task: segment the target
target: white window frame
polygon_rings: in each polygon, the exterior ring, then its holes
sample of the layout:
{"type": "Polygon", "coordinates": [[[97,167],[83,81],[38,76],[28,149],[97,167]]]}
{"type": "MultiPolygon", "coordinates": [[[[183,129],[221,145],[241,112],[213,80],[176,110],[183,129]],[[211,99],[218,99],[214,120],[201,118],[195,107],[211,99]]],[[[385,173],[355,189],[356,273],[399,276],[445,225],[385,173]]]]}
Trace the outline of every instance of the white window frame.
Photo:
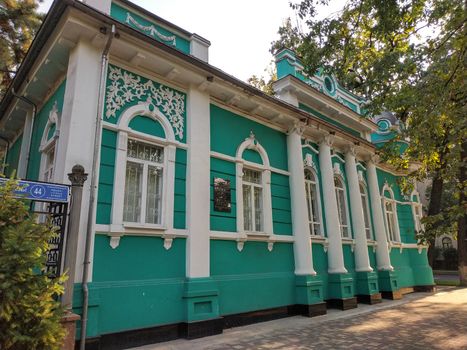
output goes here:
{"type": "Polygon", "coordinates": [[[335,190],[336,202],[338,211],[339,227],[342,238],[347,239],[352,239],[352,236],[349,212],[349,208],[347,198],[347,194],[345,182],[343,176],[335,174],[333,179],[334,183],[336,179],[342,184],[342,188],[335,186],[335,190]],[[339,204],[340,200],[339,199],[338,191],[342,191],[344,200],[345,213],[341,213],[341,207],[339,204]],[[346,218],[346,222],[345,226],[341,221],[342,214],[346,218]],[[348,235],[344,237],[343,230],[346,226],[348,235]]]}
{"type": "MultiPolygon", "coordinates": [[[[166,117],[156,108],[151,111],[147,104],[138,104],[129,108],[123,112],[116,127],[118,132],[115,168],[112,209],[110,230],[115,233],[124,232],[128,229],[145,229],[154,230],[154,234],[160,231],[173,231],[174,203],[175,163],[175,156],[177,143],[173,129],[166,117]],[[133,157],[129,160],[127,156],[128,138],[133,140],[164,148],[164,156],[161,165],[163,169],[162,198],[161,223],[157,224],[145,223],[145,211],[141,210],[141,222],[123,222],[126,169],[127,161],[134,161],[133,157]],[[161,124],[166,137],[162,138],[143,133],[133,130],[128,125],[135,116],[143,116],[148,117],[161,124]]],[[[142,206],[147,204],[142,200],[142,206]]],[[[143,181],[147,181],[146,180],[143,174],[143,181]]]]}
{"type": "MultiPolygon", "coordinates": [[[[141,187],[140,210],[140,218],[139,222],[129,221],[123,221],[124,225],[140,224],[144,226],[153,225],[158,226],[162,226],[162,220],[164,216],[165,203],[164,198],[164,182],[166,174],[165,153],[165,147],[159,145],[155,143],[150,143],[146,141],[142,141],[138,139],[132,138],[128,138],[128,142],[132,141],[162,148],[163,157],[163,161],[159,163],[141,159],[137,158],[130,157],[127,151],[127,161],[126,166],[128,165],[128,162],[141,165],[143,170],[141,180],[141,187]],[[160,217],[159,219],[160,223],[150,223],[146,222],[147,212],[147,197],[148,193],[147,184],[149,167],[155,167],[162,168],[162,187],[161,210],[160,217]]],[[[126,179],[126,168],[125,169],[125,181],[126,179]]]]}
{"type": "Polygon", "coordinates": [[[310,229],[310,235],[315,236],[324,236],[321,203],[319,180],[318,176],[315,170],[311,167],[306,166],[304,170],[305,170],[304,177],[305,175],[305,190],[307,205],[308,222],[310,229]],[[312,212],[313,207],[311,197],[308,193],[310,189],[314,184],[316,191],[317,213],[318,217],[316,222],[310,219],[310,213],[313,217],[312,212]],[[311,173],[315,180],[314,181],[306,179],[306,172],[308,171],[311,173]],[[319,231],[316,233],[314,228],[317,223],[319,226],[319,231]]]}
{"type": "Polygon", "coordinates": [[[242,142],[237,149],[235,161],[236,161],[236,182],[237,232],[244,235],[264,235],[268,236],[273,235],[273,228],[272,205],[271,190],[270,186],[271,180],[271,169],[268,156],[265,149],[261,145],[255,138],[254,134],[251,132],[249,137],[242,142]],[[245,231],[244,226],[243,189],[243,171],[244,167],[253,170],[261,172],[262,200],[262,231],[245,231]],[[243,154],[246,149],[258,152],[262,160],[262,165],[242,159],[243,154]]]}
{"type": "Polygon", "coordinates": [[[364,219],[365,231],[367,239],[368,240],[373,240],[372,223],[371,221],[369,197],[367,187],[365,182],[360,180],[359,185],[360,195],[362,203],[362,209],[365,211],[366,206],[366,212],[365,212],[364,213],[364,219]],[[365,218],[365,213],[366,215],[367,220],[368,218],[368,222],[366,222],[365,218]],[[363,204],[365,201],[365,206],[364,208],[363,204]]]}
{"type": "Polygon", "coordinates": [[[412,207],[412,211],[414,223],[414,225],[416,233],[418,233],[424,231],[424,226],[421,221],[423,217],[423,207],[420,201],[419,193],[415,190],[413,190],[411,194],[412,207]]]}
{"type": "Polygon", "coordinates": [[[57,157],[57,152],[58,140],[60,132],[60,120],[57,106],[57,102],[55,102],[51,110],[50,110],[47,122],[43,132],[39,148],[39,151],[41,155],[39,170],[39,180],[47,182],[55,182],[56,177],[55,174],[55,169],[57,157]],[[55,129],[54,133],[52,137],[48,138],[49,131],[55,124],[55,129]],[[54,156],[52,162],[49,161],[49,155],[53,150],[54,156]],[[46,176],[46,172],[51,172],[52,175],[46,176]]]}
{"type": "MultiPolygon", "coordinates": [[[[250,211],[251,217],[251,223],[252,229],[248,231],[245,226],[246,222],[245,219],[245,215],[243,216],[244,220],[244,230],[247,232],[263,232],[262,228],[264,227],[264,217],[263,198],[262,194],[264,190],[262,180],[262,172],[255,169],[247,168],[249,167],[244,167],[243,172],[245,175],[245,170],[247,170],[259,173],[262,181],[258,183],[247,181],[242,177],[243,182],[242,183],[242,192],[244,192],[244,187],[248,186],[250,190],[250,198],[249,198],[251,205],[250,211]],[[260,215],[261,213],[260,221],[260,225],[259,225],[261,229],[258,230],[256,227],[256,219],[255,196],[254,192],[256,187],[261,190],[260,209],[260,215]]],[[[245,200],[244,193],[241,194],[245,200]]]]}
{"type": "Polygon", "coordinates": [[[384,185],[381,196],[384,216],[384,220],[385,224],[388,242],[401,243],[401,239],[398,221],[397,208],[397,203],[395,199],[393,190],[389,187],[388,183],[384,185]],[[388,220],[388,212],[386,206],[388,203],[391,207],[392,219],[392,226],[394,231],[392,235],[395,237],[391,237],[390,227],[388,220]],[[386,192],[389,193],[389,199],[385,194],[386,192]]]}

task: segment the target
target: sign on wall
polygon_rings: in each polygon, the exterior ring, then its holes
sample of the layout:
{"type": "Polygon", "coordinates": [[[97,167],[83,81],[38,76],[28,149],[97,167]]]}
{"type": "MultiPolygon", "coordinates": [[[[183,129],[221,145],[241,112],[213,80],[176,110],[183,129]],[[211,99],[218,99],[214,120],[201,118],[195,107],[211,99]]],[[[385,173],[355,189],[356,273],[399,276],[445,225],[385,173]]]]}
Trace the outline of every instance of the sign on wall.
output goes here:
{"type": "MultiPolygon", "coordinates": [[[[70,195],[70,187],[66,185],[55,184],[32,181],[20,180],[22,181],[18,181],[18,187],[15,191],[15,193],[18,197],[38,201],[51,202],[55,202],[68,203],[70,195]]],[[[0,178],[0,186],[7,182],[9,180],[4,178],[0,178]]]]}
{"type": "Polygon", "coordinates": [[[231,197],[230,180],[226,179],[218,178],[214,178],[214,211],[225,212],[231,213],[231,197]]]}

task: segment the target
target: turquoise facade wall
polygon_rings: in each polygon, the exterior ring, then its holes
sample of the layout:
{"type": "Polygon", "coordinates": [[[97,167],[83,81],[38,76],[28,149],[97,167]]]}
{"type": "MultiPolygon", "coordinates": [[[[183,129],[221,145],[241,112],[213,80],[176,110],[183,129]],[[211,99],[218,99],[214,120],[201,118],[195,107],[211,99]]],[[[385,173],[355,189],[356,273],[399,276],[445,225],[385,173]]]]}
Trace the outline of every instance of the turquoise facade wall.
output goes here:
{"type": "Polygon", "coordinates": [[[41,158],[41,154],[39,150],[41,142],[49,116],[49,114],[55,103],[58,110],[58,115],[61,119],[66,81],[65,79],[57,88],[55,91],[43,105],[36,116],[32,135],[30,161],[28,171],[26,178],[30,180],[38,180],[40,176],[39,174],[41,158]]]}
{"type": "Polygon", "coordinates": [[[114,18],[123,23],[163,43],[174,47],[186,54],[190,54],[190,43],[187,39],[175,34],[159,25],[155,21],[150,21],[143,17],[131,11],[129,11],[116,3],[112,3],[110,15],[114,18]]]}
{"type": "MultiPolygon", "coordinates": [[[[93,280],[90,284],[90,302],[89,321],[87,335],[91,337],[121,331],[182,322],[185,316],[182,298],[185,280],[185,239],[175,239],[170,250],[166,250],[163,246],[163,239],[158,237],[128,236],[122,237],[118,249],[112,249],[109,244],[109,237],[101,234],[96,234],[94,246],[93,280]]],[[[81,303],[82,299],[80,285],[76,285],[74,303],[75,312],[81,313],[81,303]]]]}
{"type": "Polygon", "coordinates": [[[237,251],[236,241],[227,241],[211,240],[211,276],[217,283],[219,290],[219,305],[221,315],[226,315],[271,308],[294,304],[294,278],[294,268],[293,245],[289,243],[276,243],[272,251],[267,250],[267,242],[247,242],[241,252],[237,251]]]}
{"type": "Polygon", "coordinates": [[[17,171],[19,163],[19,159],[20,155],[21,145],[23,137],[21,134],[10,146],[6,159],[6,163],[5,174],[8,178],[14,175],[17,176],[17,171]]]}

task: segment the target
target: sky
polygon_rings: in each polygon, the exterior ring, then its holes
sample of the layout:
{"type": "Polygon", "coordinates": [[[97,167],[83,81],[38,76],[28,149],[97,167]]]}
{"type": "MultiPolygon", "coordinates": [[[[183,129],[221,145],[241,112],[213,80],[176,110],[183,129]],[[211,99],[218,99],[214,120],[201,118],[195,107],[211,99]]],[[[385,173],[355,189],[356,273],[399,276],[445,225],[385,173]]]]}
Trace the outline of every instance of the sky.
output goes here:
{"type": "MultiPolygon", "coordinates": [[[[190,32],[196,33],[209,40],[211,44],[209,51],[209,63],[240,79],[245,81],[254,74],[259,76],[266,75],[265,70],[273,58],[268,50],[272,41],[278,38],[277,30],[286,18],[290,17],[295,21],[295,15],[289,6],[289,0],[237,0],[233,1],[217,0],[199,0],[195,1],[183,0],[131,0],[136,4],[190,32]]],[[[47,12],[53,0],[45,0],[39,7],[41,12],[47,12]]],[[[323,16],[333,11],[336,7],[322,10],[323,16]]],[[[344,1],[338,0],[337,3],[344,1]]]]}

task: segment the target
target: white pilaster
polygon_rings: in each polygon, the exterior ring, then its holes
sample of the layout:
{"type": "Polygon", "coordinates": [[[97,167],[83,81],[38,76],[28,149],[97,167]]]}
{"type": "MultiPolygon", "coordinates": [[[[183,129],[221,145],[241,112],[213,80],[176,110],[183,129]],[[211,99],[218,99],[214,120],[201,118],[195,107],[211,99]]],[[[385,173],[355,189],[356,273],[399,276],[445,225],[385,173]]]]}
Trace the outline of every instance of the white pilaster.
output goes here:
{"type": "Polygon", "coordinates": [[[355,243],[355,270],[358,272],[370,272],[373,270],[370,265],[365,227],[364,216],[359,183],[355,157],[355,148],[351,147],[345,154],[345,165],[349,191],[351,213],[355,243]]]}
{"type": "Polygon", "coordinates": [[[32,123],[32,113],[28,112],[25,120],[22,139],[20,152],[17,172],[16,176],[21,179],[27,178],[27,173],[26,175],[28,160],[28,153],[30,142],[30,138],[32,123]]]}
{"type": "Polygon", "coordinates": [[[187,221],[188,237],[187,241],[186,272],[187,277],[193,278],[206,277],[210,276],[210,239],[209,235],[210,193],[210,104],[209,95],[203,93],[195,88],[191,87],[188,92],[187,115],[187,139],[189,147],[187,161],[187,221]]]}
{"type": "Polygon", "coordinates": [[[394,270],[391,265],[388,244],[385,230],[383,214],[381,204],[381,200],[378,183],[375,163],[372,158],[367,164],[367,173],[369,192],[375,232],[375,237],[377,242],[376,257],[378,270],[394,270]]]}
{"type": "Polygon", "coordinates": [[[304,169],[302,157],[301,135],[303,131],[298,127],[294,127],[289,132],[287,138],[288,166],[290,174],[289,178],[291,198],[292,219],[293,231],[295,239],[294,243],[295,275],[317,275],[313,267],[312,252],[308,219],[304,175],[304,169]]]}
{"type": "MultiPolygon", "coordinates": [[[[61,122],[55,165],[55,181],[61,183],[69,183],[67,175],[75,164],[79,164],[83,166],[86,172],[91,172],[93,153],[99,90],[99,81],[101,66],[101,59],[102,49],[97,48],[82,39],[70,53],[61,122]]],[[[88,208],[90,195],[90,180],[84,183],[81,211],[76,270],[75,275],[75,282],[79,282],[82,275],[82,264],[84,256],[84,249],[88,208]]]]}
{"type": "Polygon", "coordinates": [[[286,88],[279,90],[277,93],[279,99],[283,100],[283,101],[292,105],[296,107],[300,106],[299,105],[298,99],[295,93],[295,92],[288,88],[286,88]]]}
{"type": "Polygon", "coordinates": [[[209,50],[210,42],[196,34],[193,34],[190,39],[190,54],[206,62],[210,61],[209,60],[209,50]]]}
{"type": "Polygon", "coordinates": [[[324,137],[319,146],[319,159],[321,174],[321,179],[323,190],[323,197],[325,212],[326,224],[329,244],[328,253],[328,273],[347,273],[344,263],[343,254],[341,232],[340,233],[338,210],[334,182],[334,178],[331,157],[331,152],[332,136],[329,135],[324,137]]]}
{"type": "Polygon", "coordinates": [[[101,12],[105,13],[106,14],[110,14],[110,9],[112,1],[110,0],[82,0],[82,2],[96,9],[101,12]]]}

